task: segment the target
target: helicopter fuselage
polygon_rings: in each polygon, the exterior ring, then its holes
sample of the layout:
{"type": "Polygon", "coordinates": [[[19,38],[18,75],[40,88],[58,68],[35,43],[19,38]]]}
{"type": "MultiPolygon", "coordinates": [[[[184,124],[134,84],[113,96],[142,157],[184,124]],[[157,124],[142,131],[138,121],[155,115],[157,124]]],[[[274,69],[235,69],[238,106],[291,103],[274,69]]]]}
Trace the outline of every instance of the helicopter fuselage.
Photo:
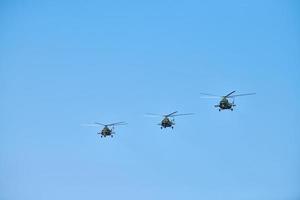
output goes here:
{"type": "Polygon", "coordinates": [[[219,103],[220,104],[215,106],[218,107],[219,107],[219,111],[229,109],[232,111],[234,106],[236,105],[232,102],[233,103],[229,102],[230,101],[226,98],[223,98],[219,103]]]}
{"type": "Polygon", "coordinates": [[[110,136],[113,137],[113,132],[114,134],[113,129],[108,128],[110,127],[105,126],[101,131],[101,132],[97,134],[101,134],[101,138],[102,137],[110,136]]]}
{"type": "Polygon", "coordinates": [[[161,128],[166,128],[171,127],[173,129],[174,128],[173,125],[175,125],[174,120],[171,120],[167,117],[165,117],[161,122],[160,126],[161,124],[161,128]]]}

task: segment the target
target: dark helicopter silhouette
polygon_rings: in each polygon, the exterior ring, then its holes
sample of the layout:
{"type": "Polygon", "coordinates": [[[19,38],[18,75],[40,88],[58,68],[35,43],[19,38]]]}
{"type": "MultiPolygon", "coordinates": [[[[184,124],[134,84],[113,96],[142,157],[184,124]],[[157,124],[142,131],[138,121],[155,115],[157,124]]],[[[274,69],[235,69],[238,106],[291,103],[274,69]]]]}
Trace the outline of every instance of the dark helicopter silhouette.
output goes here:
{"type": "Polygon", "coordinates": [[[145,115],[152,116],[158,116],[163,117],[162,121],[157,125],[160,125],[161,127],[161,129],[171,127],[173,129],[175,124],[175,120],[174,117],[186,115],[193,115],[194,113],[179,114],[175,114],[179,112],[178,111],[176,111],[169,114],[165,115],[158,114],[148,113],[145,115]]]}
{"type": "Polygon", "coordinates": [[[231,109],[229,110],[233,111],[233,108],[237,105],[234,102],[235,97],[245,96],[249,95],[253,95],[257,93],[247,93],[245,94],[231,95],[237,91],[233,91],[228,94],[224,96],[214,95],[215,94],[199,93],[206,96],[209,98],[221,98],[221,99],[218,105],[215,105],[215,107],[219,108],[219,111],[224,110],[231,109]],[[233,101],[231,102],[227,99],[233,99],[233,101]]]}
{"type": "Polygon", "coordinates": [[[113,137],[114,133],[115,134],[114,130],[115,126],[124,125],[128,124],[125,122],[120,122],[108,124],[105,124],[96,122],[92,124],[85,124],[82,126],[104,126],[102,130],[101,131],[101,132],[96,133],[101,135],[101,137],[105,137],[109,136],[113,137]]]}

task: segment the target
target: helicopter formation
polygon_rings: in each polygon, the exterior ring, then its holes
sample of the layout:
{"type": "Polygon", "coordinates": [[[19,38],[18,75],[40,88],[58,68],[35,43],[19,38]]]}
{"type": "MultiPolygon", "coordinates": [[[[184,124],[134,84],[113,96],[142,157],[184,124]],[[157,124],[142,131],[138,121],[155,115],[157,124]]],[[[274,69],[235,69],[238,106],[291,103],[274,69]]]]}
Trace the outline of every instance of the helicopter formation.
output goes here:
{"type": "MultiPolygon", "coordinates": [[[[200,93],[202,96],[202,98],[221,98],[221,99],[218,104],[213,106],[219,109],[219,111],[225,110],[229,110],[233,111],[233,108],[237,106],[236,105],[234,101],[236,97],[252,95],[257,94],[255,93],[249,93],[239,94],[233,95],[237,91],[233,91],[224,96],[205,93],[200,93]],[[232,98],[232,101],[228,100],[232,98]]],[[[162,130],[163,129],[169,128],[174,129],[175,123],[175,117],[192,115],[195,113],[187,113],[179,114],[177,110],[173,112],[168,114],[163,114],[147,113],[146,116],[163,117],[163,118],[159,124],[158,122],[158,124],[162,130]]],[[[108,136],[112,137],[115,133],[114,128],[115,130],[115,126],[126,125],[127,125],[127,123],[123,121],[119,122],[107,124],[96,122],[95,122],[91,124],[83,124],[83,126],[92,126],[94,127],[103,126],[102,130],[96,134],[102,135],[100,136],[102,137],[108,137],[108,136]]]]}

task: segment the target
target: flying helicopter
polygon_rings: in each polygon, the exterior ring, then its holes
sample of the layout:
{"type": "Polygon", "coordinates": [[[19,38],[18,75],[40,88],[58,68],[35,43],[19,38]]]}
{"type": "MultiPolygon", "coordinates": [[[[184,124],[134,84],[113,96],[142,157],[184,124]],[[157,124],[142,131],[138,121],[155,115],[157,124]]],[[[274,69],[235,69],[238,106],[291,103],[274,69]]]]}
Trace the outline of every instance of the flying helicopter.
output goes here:
{"type": "Polygon", "coordinates": [[[162,121],[157,125],[160,125],[161,127],[161,129],[171,127],[173,129],[174,129],[175,121],[174,117],[186,115],[193,115],[194,113],[177,114],[178,112],[179,111],[174,111],[176,112],[173,112],[169,114],[164,115],[160,114],[147,113],[146,115],[149,116],[156,116],[163,117],[162,121]]]}
{"type": "Polygon", "coordinates": [[[91,126],[95,127],[96,126],[103,126],[103,128],[100,132],[96,133],[101,135],[101,137],[105,137],[109,136],[113,137],[114,133],[115,134],[114,130],[115,126],[124,125],[128,124],[125,122],[120,122],[108,124],[98,123],[100,122],[96,122],[92,124],[83,124],[83,126],[91,126]]]}
{"type": "Polygon", "coordinates": [[[233,108],[237,105],[234,103],[235,97],[237,97],[251,95],[257,94],[255,93],[249,93],[233,95],[236,91],[233,91],[228,94],[224,96],[221,96],[212,94],[204,93],[199,93],[206,96],[209,98],[221,98],[221,99],[218,105],[215,105],[216,108],[219,108],[219,111],[224,110],[229,110],[233,111],[233,108]],[[233,101],[231,102],[227,99],[233,99],[233,101]]]}

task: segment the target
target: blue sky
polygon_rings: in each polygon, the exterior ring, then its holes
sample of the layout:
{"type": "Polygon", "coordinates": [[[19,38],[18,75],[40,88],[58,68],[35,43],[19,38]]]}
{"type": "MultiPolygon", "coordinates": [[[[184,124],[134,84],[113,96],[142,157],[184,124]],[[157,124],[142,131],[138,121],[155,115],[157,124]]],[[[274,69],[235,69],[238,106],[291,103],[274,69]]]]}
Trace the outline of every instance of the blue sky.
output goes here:
{"type": "Polygon", "coordinates": [[[0,200],[101,199],[149,199],[262,200],[296,200],[300,198],[300,132],[299,128],[300,42],[300,5],[298,1],[177,1],[66,1],[4,1],[0,2],[0,85],[1,89],[0,140],[0,200]],[[240,92],[257,92],[256,96],[242,97],[236,100],[237,106],[234,112],[219,112],[212,106],[218,101],[214,99],[201,99],[200,91],[223,95],[233,90],[240,92]],[[157,124],[160,119],[143,117],[146,112],[168,113],[176,110],[183,112],[195,112],[195,116],[177,117],[175,130],[161,130],[157,124]],[[81,127],[80,124],[97,121],[107,123],[125,120],[128,126],[117,127],[117,137],[102,139],[96,134],[99,130],[93,127],[81,127]]]}

